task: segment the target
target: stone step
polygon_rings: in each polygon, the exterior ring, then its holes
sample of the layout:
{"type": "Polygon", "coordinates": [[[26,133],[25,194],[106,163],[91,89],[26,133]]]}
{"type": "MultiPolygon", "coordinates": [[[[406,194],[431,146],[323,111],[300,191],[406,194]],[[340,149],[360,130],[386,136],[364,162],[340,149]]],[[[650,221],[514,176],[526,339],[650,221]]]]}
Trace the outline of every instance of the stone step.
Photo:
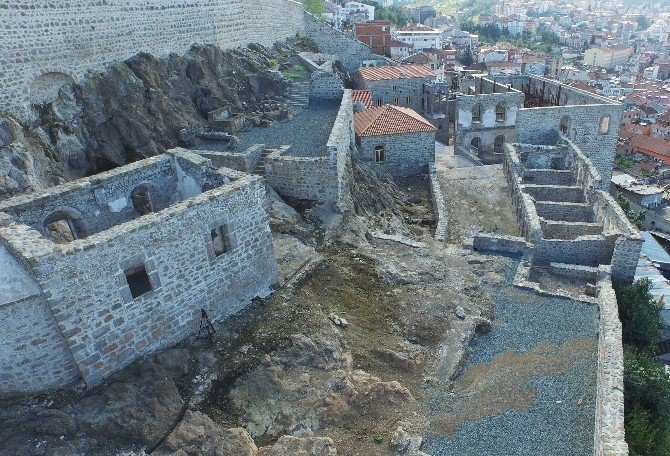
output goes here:
{"type": "Polygon", "coordinates": [[[570,222],[576,222],[593,223],[594,219],[594,214],[591,206],[585,203],[555,202],[538,201],[535,205],[538,216],[547,220],[570,222]]]}
{"type": "Polygon", "coordinates": [[[526,169],[523,173],[523,183],[542,185],[571,185],[575,183],[574,171],[570,170],[535,169],[526,169]]]}
{"type": "Polygon", "coordinates": [[[562,202],[580,203],[584,202],[585,198],[583,188],[578,186],[548,185],[524,184],[523,191],[532,197],[537,201],[562,202]]]}
{"type": "Polygon", "coordinates": [[[551,262],[549,266],[549,271],[553,274],[562,277],[583,280],[592,283],[596,283],[598,276],[598,267],[573,264],[551,262]]]}
{"type": "Polygon", "coordinates": [[[564,221],[542,220],[543,237],[547,239],[559,239],[568,240],[575,239],[581,236],[596,235],[601,234],[603,230],[603,225],[599,223],[582,222],[572,221],[568,222],[564,221]]]}
{"type": "Polygon", "coordinates": [[[539,264],[561,263],[572,264],[583,266],[597,267],[601,264],[607,264],[611,261],[613,245],[607,242],[605,236],[584,236],[574,240],[548,240],[544,239],[536,245],[537,259],[539,264]]]}

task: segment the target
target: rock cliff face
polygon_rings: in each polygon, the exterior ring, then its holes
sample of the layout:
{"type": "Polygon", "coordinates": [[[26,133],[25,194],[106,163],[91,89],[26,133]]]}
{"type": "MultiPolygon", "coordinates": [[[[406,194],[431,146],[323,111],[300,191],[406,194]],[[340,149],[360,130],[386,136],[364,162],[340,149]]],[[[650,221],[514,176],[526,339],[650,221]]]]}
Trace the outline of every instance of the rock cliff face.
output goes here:
{"type": "Polygon", "coordinates": [[[292,40],[270,49],[257,45],[225,51],[213,46],[195,46],[184,56],[172,55],[159,59],[147,54],[139,54],[129,60],[113,64],[103,73],[89,73],[81,83],[62,86],[56,101],[33,107],[37,120],[31,125],[22,125],[15,119],[0,112],[0,199],[106,170],[161,153],[170,148],[181,145],[180,130],[207,126],[207,113],[224,106],[247,112],[260,111],[268,100],[279,99],[286,92],[287,84],[280,72],[273,70],[291,55],[302,50],[313,49],[308,42],[292,40]]]}

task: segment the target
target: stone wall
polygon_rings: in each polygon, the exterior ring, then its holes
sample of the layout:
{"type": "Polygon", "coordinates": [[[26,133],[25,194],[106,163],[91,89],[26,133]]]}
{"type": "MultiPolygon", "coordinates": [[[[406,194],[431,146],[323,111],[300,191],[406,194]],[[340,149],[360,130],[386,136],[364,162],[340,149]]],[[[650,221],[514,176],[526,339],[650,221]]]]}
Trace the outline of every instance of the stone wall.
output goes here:
{"type": "Polygon", "coordinates": [[[192,150],[192,152],[210,160],[214,166],[218,168],[225,167],[248,173],[253,173],[265,148],[264,144],[256,144],[241,152],[222,152],[206,150],[192,150]]]}
{"type": "Polygon", "coordinates": [[[355,144],[354,137],[353,106],[351,94],[351,90],[345,90],[339,110],[325,149],[322,156],[310,157],[296,157],[290,155],[290,146],[286,146],[276,150],[266,157],[265,162],[266,178],[273,189],[283,195],[295,198],[335,204],[340,202],[347,197],[351,152],[355,144]]]}
{"type": "Polygon", "coordinates": [[[344,87],[343,82],[339,75],[331,69],[331,71],[319,70],[314,71],[311,75],[310,87],[310,91],[309,95],[310,101],[315,100],[339,100],[342,98],[344,91],[344,87]]]}
{"type": "MultiPolygon", "coordinates": [[[[246,306],[253,297],[267,293],[276,280],[276,265],[267,211],[266,188],[259,177],[242,175],[231,170],[214,170],[208,167],[212,173],[220,174],[221,185],[211,190],[193,195],[162,210],[139,217],[83,239],[57,245],[26,224],[14,223],[0,228],[0,236],[11,250],[28,263],[84,380],[91,385],[143,355],[181,340],[196,330],[200,319],[200,308],[205,308],[214,319],[222,319],[246,306]],[[150,288],[145,294],[133,296],[126,275],[129,268],[145,269],[150,288]],[[224,226],[228,249],[216,255],[211,231],[224,226]]],[[[194,169],[200,169],[209,161],[179,150],[174,156],[182,159],[181,173],[193,175],[185,161],[191,160],[194,169]]],[[[132,165],[151,167],[161,165],[162,156],[132,165]]],[[[183,182],[184,189],[192,188],[183,182]]]]}
{"type": "Polygon", "coordinates": [[[158,57],[173,53],[183,54],[193,44],[213,44],[225,49],[255,42],[268,45],[303,32],[305,19],[302,3],[292,0],[109,0],[102,2],[95,0],[85,0],[74,2],[63,0],[5,0],[0,8],[0,60],[0,105],[7,111],[25,119],[31,117],[30,104],[51,101],[57,94],[60,86],[73,80],[78,81],[88,70],[99,71],[107,64],[116,60],[124,60],[140,52],[146,52],[158,57]]]}
{"type": "Polygon", "coordinates": [[[502,235],[496,235],[484,233],[479,233],[474,236],[473,243],[473,249],[477,251],[488,251],[512,254],[524,254],[530,252],[533,246],[521,237],[502,235]]]}
{"type": "Polygon", "coordinates": [[[408,176],[427,173],[429,164],[435,162],[435,132],[419,132],[391,135],[369,136],[361,137],[358,149],[358,153],[361,160],[374,170],[397,176],[408,176]],[[383,146],[385,159],[383,162],[375,162],[375,148],[379,146],[383,146]]]}
{"type": "Polygon", "coordinates": [[[400,106],[410,108],[420,113],[424,112],[423,106],[424,86],[434,80],[430,78],[407,78],[405,79],[384,80],[376,81],[359,81],[359,88],[363,90],[369,90],[372,95],[373,106],[379,106],[383,104],[400,106]]]}
{"type": "Polygon", "coordinates": [[[396,63],[385,57],[374,54],[370,47],[334,28],[322,20],[306,12],[304,14],[304,35],[309,38],[315,41],[322,53],[337,55],[345,69],[350,72],[354,72],[359,68],[367,61],[378,61],[386,65],[392,65],[396,63]]]}
{"type": "MultiPolygon", "coordinates": [[[[2,340],[0,347],[0,394],[38,391],[71,383],[80,378],[78,370],[62,335],[51,312],[47,309],[45,300],[36,283],[31,279],[29,286],[23,285],[20,296],[10,302],[4,301],[0,302],[0,333],[2,340]]],[[[24,268],[9,255],[9,252],[0,244],[0,256],[7,256],[0,260],[0,265],[7,269],[0,274],[3,278],[10,268],[24,268]]]]}
{"type": "Polygon", "coordinates": [[[456,99],[455,116],[455,135],[457,148],[469,149],[485,163],[501,163],[503,159],[502,154],[502,148],[499,153],[495,151],[495,140],[502,135],[504,139],[503,146],[516,141],[515,125],[517,120],[517,112],[523,106],[524,98],[522,93],[515,91],[509,91],[502,93],[487,93],[479,95],[458,95],[456,99]],[[496,120],[496,106],[504,107],[505,113],[504,120],[496,120]],[[481,121],[473,121],[473,112],[477,108],[481,113],[481,121]],[[473,139],[479,141],[479,150],[471,149],[473,139]]]}
{"type": "Polygon", "coordinates": [[[619,237],[616,241],[611,262],[611,273],[612,279],[616,282],[625,282],[629,283],[633,281],[642,245],[644,241],[637,229],[628,219],[623,211],[611,195],[604,191],[596,191],[592,198],[596,220],[603,224],[605,231],[621,233],[619,237]]]}
{"type": "Polygon", "coordinates": [[[622,327],[620,322],[616,297],[607,273],[607,267],[601,267],[598,285],[598,304],[600,312],[598,351],[596,407],[594,442],[594,456],[628,456],[628,447],[625,439],[624,416],[624,369],[622,335],[622,327]]]}
{"type": "Polygon", "coordinates": [[[437,173],[436,167],[434,163],[429,163],[429,174],[431,195],[436,223],[436,229],[434,235],[435,239],[446,242],[448,238],[448,210],[444,194],[441,187],[437,173]]]}

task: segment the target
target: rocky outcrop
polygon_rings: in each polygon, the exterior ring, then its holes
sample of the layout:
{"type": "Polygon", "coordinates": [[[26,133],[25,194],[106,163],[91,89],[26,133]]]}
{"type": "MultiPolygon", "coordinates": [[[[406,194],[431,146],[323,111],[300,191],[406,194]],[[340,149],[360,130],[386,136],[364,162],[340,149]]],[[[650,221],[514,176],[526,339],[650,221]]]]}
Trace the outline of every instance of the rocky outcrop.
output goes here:
{"type": "Polygon", "coordinates": [[[214,46],[195,46],[184,56],[172,55],[160,59],[148,54],[139,54],[124,62],[115,62],[103,73],[90,73],[78,84],[67,84],[61,87],[58,96],[54,101],[34,107],[35,119],[32,125],[21,125],[14,119],[0,112],[0,198],[29,191],[106,170],[161,153],[168,149],[184,145],[180,131],[208,129],[207,113],[226,106],[252,115],[260,115],[267,110],[276,111],[288,86],[280,72],[274,70],[276,62],[280,64],[298,51],[313,48],[306,40],[291,40],[272,50],[258,45],[223,51],[214,46]]]}

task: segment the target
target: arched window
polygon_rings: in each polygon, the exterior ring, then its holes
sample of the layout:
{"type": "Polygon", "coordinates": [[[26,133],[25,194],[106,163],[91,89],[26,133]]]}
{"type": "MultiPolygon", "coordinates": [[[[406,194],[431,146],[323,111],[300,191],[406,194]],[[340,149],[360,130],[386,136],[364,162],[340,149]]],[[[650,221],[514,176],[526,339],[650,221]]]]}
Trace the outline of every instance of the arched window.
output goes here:
{"type": "Polygon", "coordinates": [[[154,198],[155,192],[152,186],[148,184],[144,184],[135,188],[131,194],[130,198],[134,209],[141,216],[154,212],[154,198]]]}
{"type": "Polygon", "coordinates": [[[496,107],[496,122],[505,122],[506,118],[506,109],[505,105],[499,103],[496,107]]]}
{"type": "Polygon", "coordinates": [[[497,153],[503,153],[503,150],[505,142],[505,137],[504,135],[500,135],[495,138],[494,145],[494,152],[497,153]]]}
{"type": "Polygon", "coordinates": [[[560,124],[560,132],[566,136],[569,136],[570,130],[571,119],[567,116],[565,116],[561,119],[560,124]]]}
{"type": "Polygon", "coordinates": [[[603,116],[601,120],[600,127],[600,134],[607,134],[609,133],[610,125],[610,120],[611,120],[610,116],[603,116]]]}
{"type": "Polygon", "coordinates": [[[479,155],[481,147],[481,139],[478,137],[476,137],[471,140],[470,148],[472,153],[476,155],[479,155]]]}
{"type": "Polygon", "coordinates": [[[54,242],[59,244],[66,243],[85,237],[85,231],[82,223],[80,219],[67,211],[56,211],[48,216],[44,222],[44,226],[46,233],[54,242]]]}
{"type": "Polygon", "coordinates": [[[375,146],[375,163],[383,163],[385,160],[385,153],[384,146],[375,146]]]}
{"type": "Polygon", "coordinates": [[[472,114],[472,122],[481,122],[482,113],[481,112],[481,106],[478,104],[473,107],[472,114]]]}

